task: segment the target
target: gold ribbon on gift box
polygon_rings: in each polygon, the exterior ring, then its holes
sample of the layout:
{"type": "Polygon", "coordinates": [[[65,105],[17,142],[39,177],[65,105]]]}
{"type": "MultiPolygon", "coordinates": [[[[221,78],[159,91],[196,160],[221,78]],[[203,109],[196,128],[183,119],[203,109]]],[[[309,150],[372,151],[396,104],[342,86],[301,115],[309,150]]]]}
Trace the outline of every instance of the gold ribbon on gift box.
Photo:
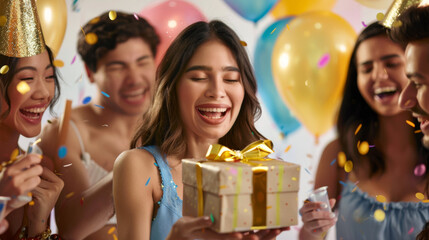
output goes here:
{"type": "MultiPolygon", "coordinates": [[[[220,144],[215,144],[210,146],[206,155],[208,162],[241,162],[252,166],[253,177],[252,181],[253,183],[252,204],[253,214],[253,224],[252,229],[262,229],[266,228],[267,184],[267,175],[268,167],[253,161],[268,161],[272,160],[264,158],[273,152],[273,143],[269,140],[259,140],[250,144],[240,151],[232,150],[220,144]]],[[[202,183],[202,164],[207,161],[198,162],[196,166],[196,173],[198,196],[198,216],[203,216],[204,212],[204,207],[202,183]]],[[[242,177],[242,168],[238,168],[237,176],[236,193],[234,201],[233,228],[236,228],[238,216],[238,195],[240,192],[242,177]]],[[[279,182],[281,183],[283,172],[281,168],[281,172],[279,175],[279,182]]],[[[276,222],[279,226],[279,216],[277,216],[276,222]]],[[[278,200],[276,205],[280,204],[278,200]]],[[[278,205],[276,209],[280,209],[278,205]]]]}

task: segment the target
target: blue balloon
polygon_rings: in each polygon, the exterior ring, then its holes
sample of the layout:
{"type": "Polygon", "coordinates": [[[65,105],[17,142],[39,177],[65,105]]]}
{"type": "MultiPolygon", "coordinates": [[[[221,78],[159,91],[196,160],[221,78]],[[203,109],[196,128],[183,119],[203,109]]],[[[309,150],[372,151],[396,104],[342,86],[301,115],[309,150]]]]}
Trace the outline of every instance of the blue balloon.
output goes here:
{"type": "Polygon", "coordinates": [[[279,0],[224,0],[231,8],[241,16],[246,19],[251,21],[256,22],[259,20],[268,13],[273,6],[279,0]]]}
{"type": "Polygon", "coordinates": [[[294,131],[300,127],[300,124],[297,119],[292,116],[289,110],[283,101],[277,90],[274,82],[274,78],[272,74],[272,60],[271,62],[273,48],[278,37],[289,21],[293,18],[289,17],[277,21],[268,27],[259,38],[258,38],[254,55],[254,67],[259,93],[270,114],[275,122],[282,132],[286,135],[294,131]]]}

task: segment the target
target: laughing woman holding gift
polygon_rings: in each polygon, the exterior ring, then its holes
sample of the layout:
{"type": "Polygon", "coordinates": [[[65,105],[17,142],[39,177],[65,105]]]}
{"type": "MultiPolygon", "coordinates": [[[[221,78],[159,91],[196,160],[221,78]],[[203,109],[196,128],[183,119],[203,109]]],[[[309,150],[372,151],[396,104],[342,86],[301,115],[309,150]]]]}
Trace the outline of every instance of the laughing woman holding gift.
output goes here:
{"type": "Polygon", "coordinates": [[[243,238],[264,239],[274,238],[281,230],[269,230],[247,235],[239,233],[219,234],[207,229],[212,223],[209,217],[182,217],[182,205],[183,191],[181,158],[204,158],[208,148],[212,144],[219,143],[235,149],[241,149],[250,143],[264,137],[254,128],[254,122],[260,113],[260,106],[256,96],[256,83],[248,57],[238,37],[230,28],[220,21],[198,22],[185,29],[170,46],[158,69],[156,87],[153,104],[143,118],[143,122],[131,144],[132,149],[121,154],[115,162],[114,171],[114,196],[118,222],[119,239],[151,240],[164,239],[239,239],[243,238]]]}

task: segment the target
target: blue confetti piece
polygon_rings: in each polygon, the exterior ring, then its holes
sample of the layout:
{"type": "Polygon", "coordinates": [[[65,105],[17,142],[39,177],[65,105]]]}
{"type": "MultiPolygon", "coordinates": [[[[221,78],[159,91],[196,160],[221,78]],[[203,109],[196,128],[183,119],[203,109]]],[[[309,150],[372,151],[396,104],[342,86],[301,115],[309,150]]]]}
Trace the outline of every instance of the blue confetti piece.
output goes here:
{"type": "Polygon", "coordinates": [[[86,104],[90,102],[91,100],[91,98],[92,97],[88,96],[84,98],[82,102],[84,104],[86,104]]]}
{"type": "Polygon", "coordinates": [[[346,183],[342,182],[344,181],[340,181],[338,182],[344,186],[346,186],[346,183]]]}
{"type": "Polygon", "coordinates": [[[106,93],[102,91],[101,92],[102,94],[108,98],[110,98],[110,96],[106,93]]]}
{"type": "Polygon", "coordinates": [[[61,146],[58,151],[58,155],[60,159],[64,158],[66,156],[67,152],[67,148],[65,146],[61,146]]]}
{"type": "Polygon", "coordinates": [[[150,177],[149,177],[145,185],[146,187],[148,185],[150,181],[150,177]]]}
{"type": "Polygon", "coordinates": [[[336,159],[335,159],[330,163],[331,167],[336,161],[336,159]]]}
{"type": "Polygon", "coordinates": [[[104,109],[104,107],[100,105],[94,104],[95,106],[100,108],[103,109],[104,109]]]}
{"type": "Polygon", "coordinates": [[[307,173],[311,175],[310,171],[306,168],[304,168],[307,173]]]}
{"type": "Polygon", "coordinates": [[[154,165],[158,167],[158,165],[155,161],[154,164],[154,165]]]}

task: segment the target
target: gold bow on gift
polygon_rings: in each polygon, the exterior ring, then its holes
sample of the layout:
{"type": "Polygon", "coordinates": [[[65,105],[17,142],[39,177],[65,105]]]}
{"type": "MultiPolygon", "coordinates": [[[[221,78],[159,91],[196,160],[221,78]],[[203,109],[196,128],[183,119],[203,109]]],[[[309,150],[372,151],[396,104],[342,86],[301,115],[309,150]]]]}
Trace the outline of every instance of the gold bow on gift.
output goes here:
{"type": "Polygon", "coordinates": [[[265,157],[274,152],[273,149],[273,145],[272,141],[268,140],[258,140],[246,146],[243,150],[239,151],[232,150],[222,145],[218,144],[210,145],[210,146],[206,155],[206,159],[213,161],[238,162],[247,162],[250,160],[259,160],[265,157]]]}
{"type": "MultiPolygon", "coordinates": [[[[263,159],[273,152],[273,143],[269,140],[259,140],[250,144],[240,151],[236,151],[219,144],[215,144],[210,146],[206,155],[207,161],[228,162],[239,162],[252,165],[254,189],[252,197],[253,202],[257,202],[255,198],[260,192],[263,197],[259,197],[259,202],[262,204],[253,204],[252,208],[254,212],[253,226],[252,229],[264,229],[266,224],[265,220],[266,218],[266,200],[267,172],[268,168],[265,166],[260,166],[263,164],[252,162],[255,161],[269,161],[272,159],[263,159]]],[[[198,162],[196,166],[196,173],[198,197],[198,216],[202,216],[204,211],[204,207],[202,184],[202,164],[205,162],[198,162]]],[[[235,228],[237,224],[238,206],[238,199],[236,194],[234,201],[233,226],[235,228]]],[[[240,191],[241,180],[241,168],[239,168],[237,180],[237,185],[236,189],[237,195],[240,191]]]]}

